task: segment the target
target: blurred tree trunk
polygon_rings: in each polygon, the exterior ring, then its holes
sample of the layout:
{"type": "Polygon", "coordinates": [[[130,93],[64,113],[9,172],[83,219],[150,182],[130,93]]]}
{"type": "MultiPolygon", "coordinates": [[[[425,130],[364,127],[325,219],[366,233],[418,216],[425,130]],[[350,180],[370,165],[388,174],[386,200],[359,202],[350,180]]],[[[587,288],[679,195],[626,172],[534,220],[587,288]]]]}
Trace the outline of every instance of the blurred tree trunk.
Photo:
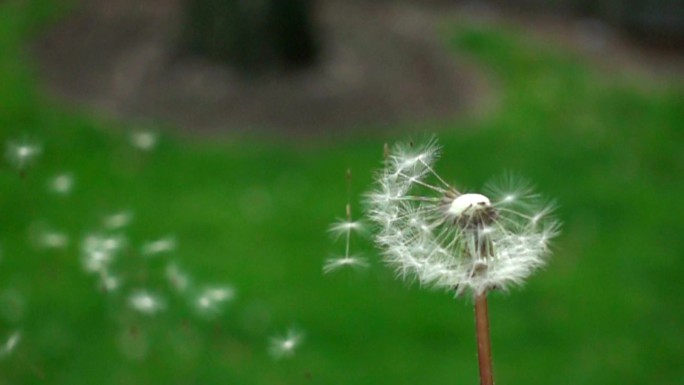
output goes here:
{"type": "Polygon", "coordinates": [[[311,65],[316,61],[318,49],[314,19],[313,0],[186,0],[184,35],[185,43],[191,51],[250,72],[277,68],[296,69],[311,65]]]}

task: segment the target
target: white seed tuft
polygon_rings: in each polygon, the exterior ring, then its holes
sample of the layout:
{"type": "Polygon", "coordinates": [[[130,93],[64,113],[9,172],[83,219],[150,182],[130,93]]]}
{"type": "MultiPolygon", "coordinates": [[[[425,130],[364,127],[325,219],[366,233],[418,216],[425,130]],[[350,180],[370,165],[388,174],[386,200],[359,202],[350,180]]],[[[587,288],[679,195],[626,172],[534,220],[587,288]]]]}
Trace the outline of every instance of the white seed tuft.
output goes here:
{"type": "Polygon", "coordinates": [[[142,130],[132,132],[130,136],[131,144],[138,149],[144,151],[148,151],[152,150],[156,145],[158,140],[158,136],[155,132],[142,130]]]}
{"type": "Polygon", "coordinates": [[[142,248],[142,254],[149,257],[155,256],[161,254],[170,252],[176,249],[176,239],[172,236],[168,236],[163,238],[145,243],[142,248]]]}
{"type": "Polygon", "coordinates": [[[223,306],[234,299],[235,295],[235,290],[229,286],[218,286],[214,287],[208,287],[199,292],[199,293],[195,299],[195,306],[200,315],[209,316],[214,316],[220,312],[222,307],[223,306]]]}
{"type": "Polygon", "coordinates": [[[39,156],[43,149],[37,144],[26,140],[18,142],[12,141],[7,143],[6,150],[6,155],[8,162],[21,171],[25,169],[39,156]]]}
{"type": "Polygon", "coordinates": [[[274,359],[279,359],[293,356],[303,341],[303,333],[295,329],[289,329],[284,335],[272,337],[270,341],[269,352],[274,359]]]}
{"type": "Polygon", "coordinates": [[[128,210],[124,210],[107,216],[103,219],[103,226],[108,229],[118,229],[129,225],[133,218],[133,213],[128,210]]]}
{"type": "Polygon", "coordinates": [[[158,296],[148,292],[144,290],[140,290],[133,293],[129,298],[129,306],[134,310],[141,313],[148,315],[153,315],[159,313],[165,309],[165,304],[163,300],[158,296]]]}
{"type": "Polygon", "coordinates": [[[74,179],[73,174],[69,173],[62,173],[55,176],[48,181],[48,190],[55,194],[62,195],[68,195],[72,191],[74,184],[74,179]]]}
{"type": "Polygon", "coordinates": [[[179,292],[184,292],[188,289],[189,285],[189,279],[187,274],[181,270],[179,266],[175,263],[171,263],[166,266],[165,273],[166,277],[173,289],[179,292]]]}
{"type": "Polygon", "coordinates": [[[5,342],[0,346],[0,359],[9,356],[15,350],[19,343],[21,339],[21,331],[13,331],[9,336],[5,342]]]}
{"type": "Polygon", "coordinates": [[[352,256],[344,257],[332,258],[327,259],[323,267],[323,273],[327,274],[340,269],[348,267],[355,268],[359,269],[368,267],[368,262],[363,258],[352,256]]]}

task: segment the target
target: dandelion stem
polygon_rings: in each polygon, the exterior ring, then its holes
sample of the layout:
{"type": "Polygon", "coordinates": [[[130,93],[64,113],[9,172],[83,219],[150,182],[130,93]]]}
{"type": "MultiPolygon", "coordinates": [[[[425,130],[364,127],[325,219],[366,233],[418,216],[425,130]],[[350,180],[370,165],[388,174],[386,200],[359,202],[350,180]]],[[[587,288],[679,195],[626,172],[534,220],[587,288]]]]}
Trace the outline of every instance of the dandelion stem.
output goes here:
{"type": "Polygon", "coordinates": [[[475,315],[477,339],[480,380],[480,385],[494,385],[493,377],[490,336],[489,329],[488,311],[486,291],[476,296],[475,309],[475,315]]]}
{"type": "MultiPolygon", "coordinates": [[[[345,254],[345,258],[349,258],[350,249],[351,231],[352,227],[348,226],[346,232],[346,241],[345,254]]],[[[349,203],[346,206],[346,215],[348,223],[352,224],[351,215],[351,207],[349,203]]]]}
{"type": "MultiPolygon", "coordinates": [[[[352,224],[351,207],[351,203],[350,205],[351,197],[351,177],[352,179],[351,169],[347,169],[346,177],[347,181],[347,197],[348,201],[346,207],[346,215],[347,223],[352,224]]],[[[349,258],[350,247],[351,233],[352,228],[348,225],[346,235],[346,239],[345,258],[349,258]]]]}

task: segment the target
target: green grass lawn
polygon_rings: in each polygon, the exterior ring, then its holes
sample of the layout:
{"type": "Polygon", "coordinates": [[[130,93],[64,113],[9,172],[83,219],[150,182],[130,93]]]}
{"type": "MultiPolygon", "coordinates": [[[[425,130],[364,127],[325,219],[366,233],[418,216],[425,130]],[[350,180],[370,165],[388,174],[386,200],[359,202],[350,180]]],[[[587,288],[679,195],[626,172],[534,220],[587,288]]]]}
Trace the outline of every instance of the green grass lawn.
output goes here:
{"type": "MultiPolygon", "coordinates": [[[[353,169],[355,196],[370,185],[372,173],[380,164],[383,141],[406,141],[406,126],[397,134],[303,146],[236,138],[224,141],[181,138],[165,132],[153,152],[134,151],[127,138],[130,130],[161,128],[134,126],[67,109],[42,95],[24,44],[34,30],[53,20],[62,11],[47,1],[12,1],[0,4],[0,144],[27,137],[41,142],[44,152],[23,179],[4,159],[0,171],[0,338],[19,328],[23,338],[13,354],[0,360],[0,384],[460,384],[477,384],[477,364],[471,303],[397,281],[365,240],[352,246],[373,261],[369,270],[321,275],[323,260],[343,248],[325,234],[329,222],[343,215],[347,198],[344,171],[353,169]],[[134,212],[133,222],[122,231],[129,240],[129,252],[121,257],[127,273],[122,291],[108,294],[98,290],[96,278],[82,271],[80,241],[97,228],[104,216],[122,210],[134,212]],[[182,300],[158,281],[166,258],[175,261],[199,282],[232,284],[238,292],[235,300],[214,320],[197,317],[182,300]],[[151,317],[134,314],[124,306],[126,290],[156,285],[169,299],[167,311],[151,317]],[[29,229],[40,220],[68,233],[72,243],[63,251],[39,251],[30,244],[29,229]],[[268,354],[269,338],[295,325],[307,335],[295,357],[275,361],[268,354]],[[179,248],[170,255],[146,262],[134,252],[144,241],[174,234],[179,248]],[[72,195],[61,197],[46,192],[47,179],[62,171],[73,172],[76,182],[72,195]]],[[[684,313],[681,298],[684,293],[684,204],[684,88],[680,81],[654,83],[648,79],[600,72],[577,56],[537,43],[518,31],[501,27],[467,26],[454,24],[445,29],[446,46],[484,67],[501,90],[498,109],[485,118],[454,123],[427,123],[410,128],[417,139],[437,134],[445,150],[437,169],[460,186],[475,188],[507,169],[527,176],[548,196],[557,198],[564,227],[551,263],[522,289],[492,296],[490,301],[495,377],[499,384],[683,384],[684,313]]]]}

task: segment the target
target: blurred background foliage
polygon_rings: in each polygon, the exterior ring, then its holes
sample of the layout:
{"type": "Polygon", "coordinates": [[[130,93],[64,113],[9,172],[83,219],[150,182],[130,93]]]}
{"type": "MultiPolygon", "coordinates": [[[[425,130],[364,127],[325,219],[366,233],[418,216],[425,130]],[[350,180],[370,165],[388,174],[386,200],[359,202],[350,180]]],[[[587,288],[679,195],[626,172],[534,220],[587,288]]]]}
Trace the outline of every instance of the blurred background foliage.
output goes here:
{"type": "Polygon", "coordinates": [[[684,193],[684,90],[680,79],[608,73],[576,54],[542,43],[516,27],[451,20],[443,26],[444,47],[485,69],[497,88],[497,104],[484,116],[444,122],[425,122],[336,141],[279,142],[268,138],[230,136],[225,140],[177,134],[162,123],[122,123],[56,102],[43,94],[24,44],[41,28],[56,21],[66,10],[54,1],[9,1],[0,5],[0,143],[25,138],[41,143],[43,152],[23,178],[4,160],[0,170],[0,339],[19,329],[23,338],[13,353],[0,361],[0,384],[295,384],[477,384],[477,367],[471,303],[400,282],[380,263],[368,240],[352,245],[372,261],[370,270],[321,275],[324,258],[343,248],[329,239],[325,228],[336,217],[342,217],[347,198],[344,170],[353,169],[353,215],[360,216],[359,194],[366,190],[381,159],[383,143],[437,135],[445,150],[437,170],[458,185],[473,190],[503,171],[514,170],[535,181],[539,190],[559,201],[564,230],[548,269],[532,277],[524,289],[491,296],[490,311],[496,380],[502,384],[679,384],[683,378],[684,315],[681,306],[684,246],[681,197],[684,193]],[[136,315],[123,307],[120,294],[101,293],[94,278],[81,272],[80,241],[109,214],[127,209],[135,214],[125,233],[132,245],[174,233],[179,247],[170,257],[201,281],[233,284],[238,296],[217,318],[201,319],[181,303],[170,303],[166,312],[153,316],[136,315]],[[293,358],[275,361],[268,354],[269,337],[295,325],[306,332],[306,340],[293,358]],[[59,251],[39,250],[30,243],[29,228],[42,220],[70,235],[70,245],[59,251]],[[54,197],[45,189],[48,179],[66,170],[76,177],[72,195],[54,197]],[[153,151],[139,151],[130,144],[130,133],[140,129],[161,134],[153,151]]]}
{"type": "MultiPolygon", "coordinates": [[[[510,3],[507,5],[520,9],[569,14],[577,16],[598,18],[624,30],[633,36],[644,40],[650,44],[662,45],[681,48],[684,44],[684,3],[678,0],[599,0],[595,1],[587,0],[520,0],[514,6],[510,3]]],[[[494,2],[503,5],[508,2],[495,0],[494,2]]]]}

